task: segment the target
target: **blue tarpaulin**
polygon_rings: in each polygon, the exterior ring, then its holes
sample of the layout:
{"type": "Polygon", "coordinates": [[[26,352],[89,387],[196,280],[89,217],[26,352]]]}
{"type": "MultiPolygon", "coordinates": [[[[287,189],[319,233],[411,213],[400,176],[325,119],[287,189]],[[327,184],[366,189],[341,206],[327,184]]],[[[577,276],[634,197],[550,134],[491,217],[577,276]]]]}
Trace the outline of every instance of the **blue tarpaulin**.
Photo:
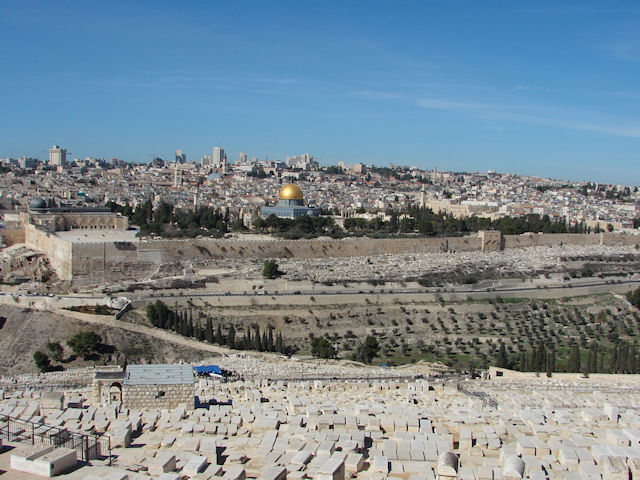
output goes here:
{"type": "Polygon", "coordinates": [[[212,374],[222,375],[222,371],[219,366],[213,365],[206,365],[202,366],[194,366],[193,368],[196,373],[201,374],[209,374],[214,373],[212,374]]]}

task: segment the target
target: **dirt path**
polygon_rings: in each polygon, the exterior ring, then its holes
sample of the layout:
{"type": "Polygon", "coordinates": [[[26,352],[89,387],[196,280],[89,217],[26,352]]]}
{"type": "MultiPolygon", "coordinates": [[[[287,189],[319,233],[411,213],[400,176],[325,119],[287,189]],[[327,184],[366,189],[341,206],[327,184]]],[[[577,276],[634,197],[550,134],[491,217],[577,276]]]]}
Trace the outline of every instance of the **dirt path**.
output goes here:
{"type": "Polygon", "coordinates": [[[113,327],[148,336],[164,341],[195,349],[220,354],[234,353],[232,350],[191,339],[163,330],[147,326],[119,321],[105,315],[95,315],[85,314],[63,310],[53,310],[56,314],[73,318],[82,322],[96,325],[113,327]]]}

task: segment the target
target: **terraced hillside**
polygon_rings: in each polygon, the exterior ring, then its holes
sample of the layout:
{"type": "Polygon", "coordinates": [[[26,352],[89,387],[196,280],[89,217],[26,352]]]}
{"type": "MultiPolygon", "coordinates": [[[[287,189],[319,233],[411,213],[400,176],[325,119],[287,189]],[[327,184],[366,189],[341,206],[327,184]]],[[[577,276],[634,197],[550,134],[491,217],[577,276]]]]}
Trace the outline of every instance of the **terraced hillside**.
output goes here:
{"type": "MultiPolygon", "coordinates": [[[[263,332],[269,327],[282,334],[286,342],[295,345],[302,353],[309,352],[311,340],[316,337],[326,337],[336,346],[341,358],[348,358],[363,338],[369,335],[377,337],[381,349],[374,363],[407,363],[422,360],[438,360],[460,368],[485,367],[498,361],[502,343],[504,347],[500,361],[516,368],[539,369],[539,364],[531,362],[532,352],[544,346],[545,358],[553,352],[556,371],[565,371],[571,351],[577,346],[583,365],[587,363],[591,371],[625,370],[636,371],[639,359],[635,359],[635,347],[640,330],[640,314],[618,294],[605,293],[585,296],[552,298],[509,298],[445,300],[440,296],[398,295],[349,295],[349,303],[331,303],[327,298],[310,296],[293,297],[295,301],[278,297],[261,297],[260,302],[231,306],[222,306],[207,298],[182,300],[164,298],[169,309],[192,319],[196,327],[205,328],[209,319],[214,331],[220,330],[225,336],[232,325],[237,339],[249,330],[263,332]],[[626,358],[624,366],[611,362],[612,354],[617,356],[619,351],[626,358]]],[[[147,324],[144,307],[127,314],[122,321],[147,324]]]]}

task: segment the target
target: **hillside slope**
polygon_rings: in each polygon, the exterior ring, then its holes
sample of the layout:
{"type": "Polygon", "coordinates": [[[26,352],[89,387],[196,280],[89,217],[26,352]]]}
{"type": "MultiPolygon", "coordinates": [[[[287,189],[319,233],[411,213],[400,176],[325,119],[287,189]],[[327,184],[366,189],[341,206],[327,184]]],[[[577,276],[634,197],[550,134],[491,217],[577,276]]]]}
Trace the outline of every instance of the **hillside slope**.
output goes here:
{"type": "Polygon", "coordinates": [[[65,348],[65,361],[74,353],[66,345],[66,341],[76,333],[85,330],[91,330],[101,335],[104,344],[114,347],[112,353],[105,353],[94,362],[86,362],[81,359],[74,359],[61,365],[66,368],[74,368],[86,365],[123,362],[125,355],[129,363],[151,362],[156,363],[169,363],[181,360],[194,361],[214,355],[212,352],[173,343],[164,339],[155,338],[141,333],[129,331],[111,326],[88,324],[76,319],[53,313],[0,305],[0,375],[37,372],[33,359],[33,354],[37,349],[47,353],[46,346],[47,341],[59,341],[65,348]]]}

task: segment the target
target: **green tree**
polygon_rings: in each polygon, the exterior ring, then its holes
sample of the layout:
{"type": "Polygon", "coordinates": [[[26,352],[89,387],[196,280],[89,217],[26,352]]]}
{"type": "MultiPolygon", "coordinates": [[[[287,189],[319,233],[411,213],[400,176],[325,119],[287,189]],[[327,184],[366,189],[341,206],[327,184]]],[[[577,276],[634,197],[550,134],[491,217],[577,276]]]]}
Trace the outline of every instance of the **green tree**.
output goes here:
{"type": "Polygon", "coordinates": [[[567,371],[569,373],[578,373],[581,371],[580,366],[580,351],[579,347],[576,342],[572,347],[568,358],[567,371]]]}
{"type": "Polygon", "coordinates": [[[235,348],[235,329],[233,325],[234,324],[231,324],[228,330],[227,339],[227,343],[226,343],[229,348],[235,348]]]}
{"type": "Polygon", "coordinates": [[[218,323],[215,336],[215,343],[221,345],[225,344],[225,339],[222,333],[221,323],[218,323]]]}
{"type": "Polygon", "coordinates": [[[327,359],[336,357],[337,351],[328,339],[316,337],[312,340],[311,345],[311,353],[314,357],[319,358],[323,358],[327,359]]]}
{"type": "Polygon", "coordinates": [[[243,218],[239,218],[231,225],[232,230],[237,231],[243,231],[247,230],[242,219],[243,218]]]}
{"type": "Polygon", "coordinates": [[[273,328],[270,324],[268,327],[267,334],[267,341],[266,350],[270,352],[276,351],[275,350],[274,340],[273,333],[273,328]]]}
{"type": "Polygon", "coordinates": [[[49,341],[51,342],[47,342],[46,346],[50,353],[51,357],[54,361],[58,362],[62,361],[63,357],[63,347],[60,342],[55,342],[49,341]]]}
{"type": "Polygon", "coordinates": [[[67,344],[75,354],[81,356],[86,359],[93,353],[98,351],[100,345],[102,340],[99,335],[92,331],[82,331],[71,337],[67,342],[67,344]]]}
{"type": "Polygon", "coordinates": [[[365,338],[364,342],[360,343],[357,347],[353,355],[353,358],[358,361],[361,361],[365,363],[371,363],[373,359],[378,353],[380,348],[377,340],[374,336],[370,335],[365,338]]]}
{"type": "Polygon", "coordinates": [[[501,343],[499,351],[496,360],[496,366],[499,368],[506,368],[508,363],[506,349],[504,343],[501,343]]]}
{"type": "Polygon", "coordinates": [[[33,355],[33,358],[37,368],[42,372],[46,372],[50,370],[51,364],[49,357],[44,353],[40,351],[36,351],[33,355]]]}
{"type": "Polygon", "coordinates": [[[214,338],[212,322],[210,318],[207,318],[205,328],[205,339],[208,343],[212,343],[214,342],[214,338]]]}
{"type": "Polygon", "coordinates": [[[636,307],[640,309],[640,288],[637,288],[636,290],[629,292],[626,296],[629,302],[636,307]]]}
{"type": "Polygon", "coordinates": [[[265,260],[264,263],[263,270],[262,274],[264,278],[273,279],[282,274],[279,270],[279,266],[275,260],[265,260]]]}

